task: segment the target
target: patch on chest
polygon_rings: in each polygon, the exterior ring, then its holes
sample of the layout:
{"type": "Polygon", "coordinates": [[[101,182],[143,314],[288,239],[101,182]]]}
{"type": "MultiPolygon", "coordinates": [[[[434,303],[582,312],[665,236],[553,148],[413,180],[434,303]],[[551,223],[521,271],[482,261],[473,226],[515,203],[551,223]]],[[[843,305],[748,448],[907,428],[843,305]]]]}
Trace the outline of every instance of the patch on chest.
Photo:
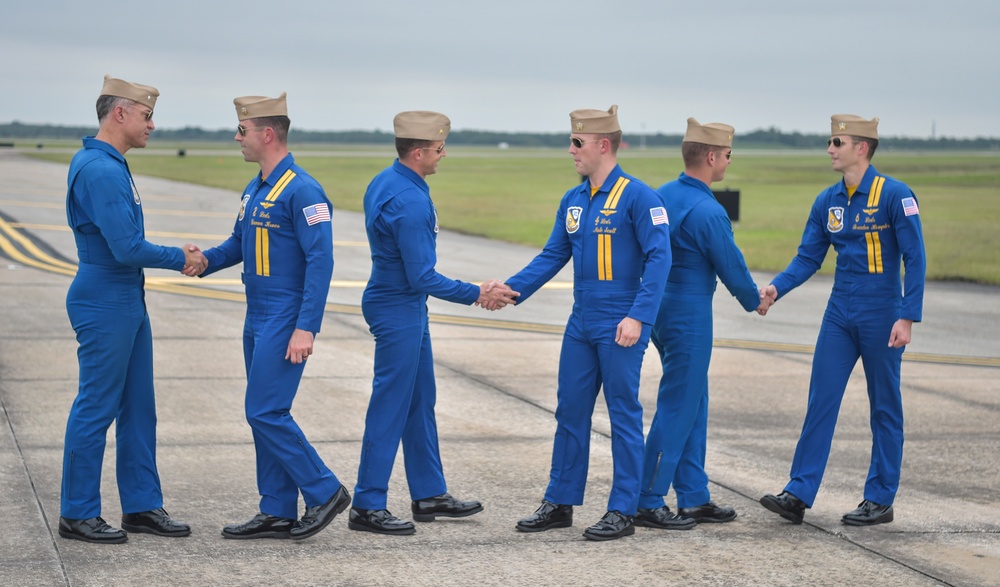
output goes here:
{"type": "Polygon", "coordinates": [[[840,232],[844,227],[844,207],[830,207],[828,211],[828,222],[827,227],[829,231],[833,233],[840,232]]]}
{"type": "Polygon", "coordinates": [[[238,220],[242,221],[244,218],[246,205],[247,205],[251,197],[250,194],[245,194],[241,201],[239,213],[238,220]]]}
{"type": "Polygon", "coordinates": [[[580,227],[580,220],[582,213],[582,207],[576,206],[572,206],[567,209],[565,224],[567,233],[571,234],[577,232],[580,227]]]}

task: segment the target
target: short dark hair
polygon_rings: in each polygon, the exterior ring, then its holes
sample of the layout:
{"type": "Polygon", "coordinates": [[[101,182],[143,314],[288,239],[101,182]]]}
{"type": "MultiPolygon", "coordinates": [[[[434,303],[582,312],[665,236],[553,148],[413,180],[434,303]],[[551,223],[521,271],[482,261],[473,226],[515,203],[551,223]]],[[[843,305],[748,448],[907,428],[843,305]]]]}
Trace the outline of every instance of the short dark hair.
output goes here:
{"type": "Polygon", "coordinates": [[[683,141],[681,147],[682,157],[685,166],[691,167],[699,164],[704,157],[710,152],[723,149],[719,147],[702,143],[689,141],[683,141]]]}
{"type": "Polygon", "coordinates": [[[621,144],[622,136],[622,132],[621,130],[611,133],[605,133],[595,134],[598,140],[605,139],[609,140],[611,150],[612,154],[616,154],[621,144]]]}
{"type": "Polygon", "coordinates": [[[277,138],[279,143],[283,144],[287,143],[287,139],[290,127],[290,119],[286,116],[273,116],[269,117],[264,117],[254,118],[257,127],[269,127],[273,129],[277,138]]]}
{"type": "Polygon", "coordinates": [[[852,136],[851,139],[858,143],[866,143],[868,146],[868,155],[867,157],[870,162],[877,148],[879,143],[878,139],[863,137],[852,136]]]}
{"type": "Polygon", "coordinates": [[[398,156],[401,159],[405,158],[411,151],[418,149],[430,147],[435,142],[433,141],[420,139],[402,138],[397,137],[395,140],[395,145],[398,156]]]}
{"type": "Polygon", "coordinates": [[[128,106],[134,103],[134,101],[122,97],[107,95],[102,95],[97,99],[96,106],[98,121],[101,122],[107,117],[114,108],[120,105],[124,107],[128,106]]]}

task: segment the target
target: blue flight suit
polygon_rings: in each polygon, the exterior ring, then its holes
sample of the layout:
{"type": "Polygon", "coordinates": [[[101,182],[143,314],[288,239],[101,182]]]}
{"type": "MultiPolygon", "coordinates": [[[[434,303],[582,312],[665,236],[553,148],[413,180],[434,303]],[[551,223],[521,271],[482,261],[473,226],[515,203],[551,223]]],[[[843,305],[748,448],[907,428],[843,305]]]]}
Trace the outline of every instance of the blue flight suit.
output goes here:
{"type": "Polygon", "coordinates": [[[671,264],[668,217],[656,192],[616,166],[593,196],[589,180],[571,189],[562,197],[553,230],[542,252],[506,283],[520,293],[519,305],[553,277],[572,257],[574,269],[574,304],[564,334],[559,367],[555,434],[549,484],[544,499],[555,504],[582,505],[587,477],[592,417],[597,395],[603,385],[612,428],[613,482],[607,510],[634,516],[639,498],[643,437],[642,408],[638,398],[640,367],[671,264]],[[643,323],[640,340],[626,349],[615,342],[617,326],[627,316],[643,323]]]}
{"type": "Polygon", "coordinates": [[[807,411],[785,490],[812,507],[827,463],[841,402],[850,376],[859,356],[863,362],[869,398],[873,445],[864,498],[881,505],[892,505],[898,488],[903,447],[903,414],[900,389],[900,368],[904,348],[889,348],[888,343],[893,324],[901,318],[921,322],[926,260],[918,204],[913,192],[903,183],[879,173],[870,165],[853,194],[849,195],[843,180],[823,191],[815,200],[795,259],[772,282],[781,297],[813,275],[820,267],[831,244],[837,252],[835,279],[814,352],[807,411]],[[901,259],[906,271],[901,287],[901,259]]]}
{"type": "Polygon", "coordinates": [[[646,440],[640,508],[654,509],[664,505],[663,497],[673,483],[679,508],[695,507],[709,502],[708,477],[704,470],[707,438],[708,408],[708,374],[713,342],[713,320],[712,305],[718,277],[748,312],[756,309],[760,302],[759,291],[734,240],[732,226],[726,211],[718,202],[709,186],[700,180],[681,173],[678,179],[657,189],[672,220],[670,235],[672,265],[651,338],[660,355],[663,369],[657,400],[657,409],[646,440]]]}
{"type": "Polygon", "coordinates": [[[204,252],[210,264],[204,275],[242,262],[247,304],[243,341],[247,383],[244,409],[255,442],[260,512],[287,519],[298,519],[298,495],[300,491],[307,508],[326,503],[342,484],[324,463],[289,413],[306,363],[294,364],[284,356],[295,328],[318,334],[322,323],[333,270],[332,206],[320,184],[295,163],[290,153],[264,178],[259,174],[246,186],[232,235],[220,245],[204,252]]]}
{"type": "Polygon", "coordinates": [[[109,144],[88,136],[70,164],[66,205],[68,223],[76,242],[79,267],[67,294],[67,311],[78,342],[79,388],[69,415],[65,436],[60,514],[67,519],[87,519],[101,515],[100,484],[107,429],[116,421],[117,481],[123,514],[162,508],[162,494],[155,460],[156,424],[151,330],[144,299],[144,266],[180,270],[185,266],[185,256],[181,248],[159,246],[145,241],[142,204],[124,156],[109,144]]]}
{"type": "Polygon", "coordinates": [[[373,388],[367,412],[357,483],[353,500],[353,507],[370,510],[386,509],[388,485],[396,454],[402,441],[406,476],[411,498],[415,501],[447,492],[439,450],[435,413],[436,385],[426,303],[429,296],[469,306],[479,299],[480,289],[478,285],[450,279],[436,272],[436,238],[439,230],[436,211],[425,179],[397,160],[371,180],[364,197],[365,224],[372,257],[371,276],[362,297],[363,315],[375,339],[373,388]]]}

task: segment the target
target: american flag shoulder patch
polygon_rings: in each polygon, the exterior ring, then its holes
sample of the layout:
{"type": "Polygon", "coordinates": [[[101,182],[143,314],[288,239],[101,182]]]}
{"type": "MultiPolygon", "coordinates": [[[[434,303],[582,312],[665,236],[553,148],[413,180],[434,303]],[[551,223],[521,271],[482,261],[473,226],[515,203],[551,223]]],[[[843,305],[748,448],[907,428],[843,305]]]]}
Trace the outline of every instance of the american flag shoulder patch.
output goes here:
{"type": "Polygon", "coordinates": [[[308,225],[313,225],[322,222],[330,222],[331,218],[328,204],[324,203],[321,203],[303,208],[302,211],[308,225]]]}
{"type": "Polygon", "coordinates": [[[914,197],[908,197],[901,200],[903,208],[904,214],[908,216],[919,214],[919,211],[917,203],[914,197]]]}
{"type": "Polygon", "coordinates": [[[665,224],[669,224],[667,212],[664,207],[655,207],[650,209],[650,213],[653,225],[665,224]]]}

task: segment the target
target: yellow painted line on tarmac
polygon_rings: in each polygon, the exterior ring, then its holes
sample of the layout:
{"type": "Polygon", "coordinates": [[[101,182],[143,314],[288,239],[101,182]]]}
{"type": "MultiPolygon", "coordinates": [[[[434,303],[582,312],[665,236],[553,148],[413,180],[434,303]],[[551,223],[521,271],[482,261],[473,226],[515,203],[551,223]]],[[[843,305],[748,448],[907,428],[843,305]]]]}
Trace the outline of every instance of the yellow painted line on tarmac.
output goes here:
{"type": "MultiPolygon", "coordinates": [[[[906,351],[903,356],[904,361],[913,362],[974,366],[1000,367],[1000,358],[994,357],[983,357],[948,355],[910,352],[906,351]]],[[[713,347],[753,350],[759,350],[775,352],[789,352],[805,354],[813,354],[815,346],[811,345],[726,339],[714,339],[713,347]]]]}
{"type": "MultiPolygon", "coordinates": [[[[192,239],[201,241],[220,242],[228,238],[230,234],[213,234],[158,231],[151,230],[146,232],[146,236],[166,238],[192,239]]],[[[69,227],[65,225],[57,225],[16,222],[10,224],[11,227],[38,231],[58,231],[63,232],[70,231],[69,227]]],[[[367,247],[369,243],[361,241],[340,241],[334,240],[334,246],[345,247],[367,247]]]]}
{"type": "MultiPolygon", "coordinates": [[[[183,285],[189,287],[206,287],[210,288],[214,286],[242,286],[242,280],[238,278],[223,278],[209,277],[198,279],[185,276],[147,276],[146,283],[154,283],[168,285],[183,285]]],[[[330,287],[343,289],[352,288],[363,288],[367,285],[367,281],[355,280],[331,280],[330,287]]]]}
{"type": "Polygon", "coordinates": [[[811,345],[790,343],[779,343],[717,338],[713,340],[713,347],[741,349],[748,350],[760,350],[812,354],[815,346],[811,345]]]}
{"type": "Polygon", "coordinates": [[[429,316],[429,321],[433,323],[487,328],[516,331],[555,334],[561,335],[565,328],[560,325],[552,325],[533,323],[455,316],[439,315],[433,314],[429,316]]]}
{"type": "MultiPolygon", "coordinates": [[[[242,286],[241,278],[226,278],[208,277],[196,280],[185,276],[147,276],[146,283],[158,283],[190,286],[195,287],[230,286],[242,286]]],[[[367,284],[367,280],[331,280],[330,286],[334,288],[364,288],[367,284]]],[[[566,282],[551,282],[542,287],[545,289],[559,289],[563,290],[572,288],[572,283],[566,282]]]]}
{"type": "Polygon", "coordinates": [[[0,249],[12,258],[26,265],[41,269],[73,276],[76,272],[76,266],[57,259],[40,250],[34,243],[5,220],[0,217],[0,249]],[[20,245],[27,252],[32,256],[22,253],[15,243],[20,245]]]}
{"type": "MultiPolygon", "coordinates": [[[[229,237],[229,234],[210,234],[146,230],[146,236],[151,237],[188,239],[215,242],[220,242],[229,237]]],[[[50,231],[67,232],[71,230],[68,225],[56,225],[18,222],[16,223],[10,223],[12,227],[36,231],[50,231]]]]}
{"type": "MultiPolygon", "coordinates": [[[[156,215],[178,216],[201,217],[214,217],[231,218],[235,217],[235,212],[220,212],[181,210],[154,209],[144,207],[143,211],[145,215],[155,214],[156,215]]],[[[65,209],[65,203],[29,202],[18,200],[0,200],[0,205],[5,206],[14,206],[53,209],[65,209]]]]}
{"type": "MultiPolygon", "coordinates": [[[[0,217],[0,251],[18,263],[41,270],[74,277],[78,266],[57,259],[41,250],[26,236],[17,229],[27,227],[16,223],[9,223],[0,217]]],[[[180,276],[147,276],[146,289],[150,290],[204,298],[245,303],[245,293],[216,289],[212,286],[242,286],[241,280],[233,278],[211,278],[199,279],[180,276]]],[[[429,318],[431,323],[560,335],[564,332],[564,326],[557,325],[431,314],[429,318]]],[[[814,351],[814,345],[754,341],[730,339],[714,339],[713,347],[776,352],[787,352],[811,355],[814,351]]],[[[948,355],[908,352],[903,355],[904,361],[967,366],[1000,367],[1000,358],[948,355]]],[[[327,303],[325,308],[328,312],[353,315],[361,315],[361,307],[354,305],[327,303]]],[[[331,280],[331,288],[363,288],[367,282],[359,280],[331,280]]],[[[542,287],[550,289],[572,289],[573,282],[551,282],[542,287]]]]}
{"type": "Polygon", "coordinates": [[[28,202],[19,200],[0,200],[0,205],[7,206],[14,206],[51,209],[65,209],[65,204],[63,203],[28,202]]]}

